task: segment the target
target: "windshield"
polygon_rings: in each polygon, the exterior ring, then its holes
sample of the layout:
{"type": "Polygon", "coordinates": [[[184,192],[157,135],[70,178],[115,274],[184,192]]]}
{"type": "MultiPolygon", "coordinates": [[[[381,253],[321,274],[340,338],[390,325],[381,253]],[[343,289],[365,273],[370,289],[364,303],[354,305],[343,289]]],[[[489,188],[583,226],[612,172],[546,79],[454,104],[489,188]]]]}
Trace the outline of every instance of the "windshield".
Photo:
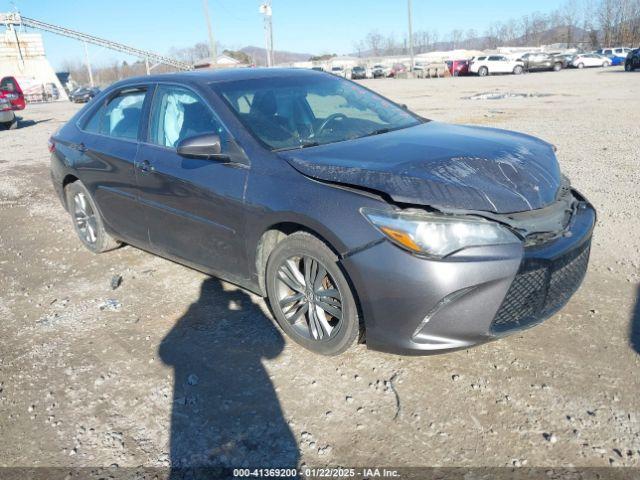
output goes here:
{"type": "Polygon", "coordinates": [[[256,137],[273,150],[281,150],[313,146],[337,142],[409,127],[422,123],[417,117],[387,100],[356,84],[334,76],[319,74],[315,75],[296,75],[273,78],[263,78],[215,83],[211,86],[228,104],[244,125],[256,137]]]}

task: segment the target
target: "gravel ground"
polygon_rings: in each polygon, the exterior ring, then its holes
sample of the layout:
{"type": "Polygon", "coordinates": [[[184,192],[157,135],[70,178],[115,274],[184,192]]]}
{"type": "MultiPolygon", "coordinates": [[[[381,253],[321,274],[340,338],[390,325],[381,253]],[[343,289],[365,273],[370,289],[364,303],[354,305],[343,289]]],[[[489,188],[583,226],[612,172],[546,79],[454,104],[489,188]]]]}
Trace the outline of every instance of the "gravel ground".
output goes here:
{"type": "Polygon", "coordinates": [[[368,351],[363,344],[339,358],[316,357],[286,339],[273,324],[262,299],[233,286],[128,246],[98,257],[83,249],[50,186],[46,140],[79,107],[65,103],[28,106],[18,130],[0,132],[0,401],[0,466],[130,466],[243,465],[550,466],[640,466],[640,222],[638,118],[640,74],[614,68],[485,78],[365,81],[366,85],[432,119],[515,129],[555,143],[563,170],[599,210],[590,270],[582,288],[561,312],[536,329],[469,350],[440,356],[407,358],[368,351]],[[467,98],[490,92],[521,95],[501,99],[467,98]]]}

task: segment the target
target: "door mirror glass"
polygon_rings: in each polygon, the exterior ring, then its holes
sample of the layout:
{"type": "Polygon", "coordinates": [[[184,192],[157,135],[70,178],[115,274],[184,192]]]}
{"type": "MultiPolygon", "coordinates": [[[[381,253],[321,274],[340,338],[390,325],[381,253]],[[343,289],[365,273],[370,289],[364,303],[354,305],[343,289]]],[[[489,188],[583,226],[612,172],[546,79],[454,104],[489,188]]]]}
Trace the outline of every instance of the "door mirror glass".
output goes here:
{"type": "Polygon", "coordinates": [[[187,138],[179,142],[177,146],[177,153],[183,157],[205,159],[215,159],[224,160],[229,158],[228,155],[222,154],[221,138],[215,134],[204,134],[187,138]]]}

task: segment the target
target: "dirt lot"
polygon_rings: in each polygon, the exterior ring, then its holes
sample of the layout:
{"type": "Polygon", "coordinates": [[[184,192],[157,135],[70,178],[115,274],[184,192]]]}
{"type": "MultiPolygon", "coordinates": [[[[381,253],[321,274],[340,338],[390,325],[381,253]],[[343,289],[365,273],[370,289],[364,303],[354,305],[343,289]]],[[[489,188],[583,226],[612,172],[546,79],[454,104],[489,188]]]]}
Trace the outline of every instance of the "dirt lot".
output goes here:
{"type": "Polygon", "coordinates": [[[339,358],[316,357],[284,338],[272,322],[262,299],[234,287],[128,246],[98,257],[82,248],[49,183],[47,138],[79,108],[67,103],[29,106],[18,130],[0,132],[0,462],[0,466],[98,466],[239,465],[552,466],[640,466],[640,225],[639,164],[640,74],[613,68],[486,78],[365,81],[366,85],[430,118],[459,123],[481,124],[523,131],[555,143],[564,173],[597,206],[599,214],[590,270],[582,288],[563,311],[536,329],[476,348],[442,356],[407,358],[371,352],[361,345],[339,358]],[[464,98],[492,91],[529,96],[490,100],[464,98]],[[122,285],[112,290],[112,277],[122,275],[122,285]]]}

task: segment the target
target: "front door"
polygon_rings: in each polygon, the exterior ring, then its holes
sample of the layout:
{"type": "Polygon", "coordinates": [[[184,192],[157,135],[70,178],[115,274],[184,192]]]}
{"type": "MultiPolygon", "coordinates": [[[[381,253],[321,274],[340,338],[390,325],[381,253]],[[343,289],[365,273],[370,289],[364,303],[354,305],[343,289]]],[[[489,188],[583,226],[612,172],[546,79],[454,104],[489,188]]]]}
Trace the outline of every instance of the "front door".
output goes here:
{"type": "Polygon", "coordinates": [[[146,214],[152,250],[233,280],[247,277],[246,256],[244,252],[243,229],[244,222],[243,196],[249,167],[236,163],[224,163],[217,160],[186,158],[177,154],[176,147],[184,139],[203,134],[214,133],[221,135],[223,150],[230,144],[231,137],[207,103],[193,91],[179,86],[159,85],[156,90],[149,118],[148,138],[140,147],[137,163],[137,179],[140,192],[140,203],[146,214]]]}

